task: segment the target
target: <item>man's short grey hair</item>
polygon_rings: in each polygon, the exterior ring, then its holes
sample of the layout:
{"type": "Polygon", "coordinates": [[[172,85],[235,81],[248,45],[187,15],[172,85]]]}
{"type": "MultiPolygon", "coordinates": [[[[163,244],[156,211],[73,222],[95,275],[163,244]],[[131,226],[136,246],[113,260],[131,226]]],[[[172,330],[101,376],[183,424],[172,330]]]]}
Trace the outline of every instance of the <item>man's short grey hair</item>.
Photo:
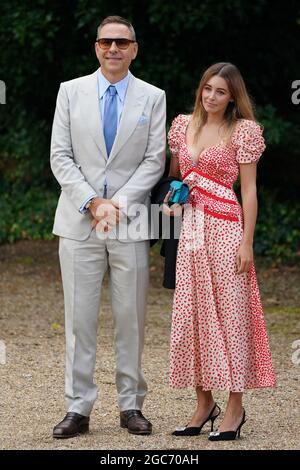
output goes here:
{"type": "Polygon", "coordinates": [[[107,16],[101,23],[98,27],[97,30],[97,39],[99,39],[101,29],[107,24],[122,24],[126,26],[129,30],[131,34],[132,38],[132,40],[136,41],[136,36],[135,31],[131,23],[127,20],[126,19],[119,16],[107,16]]]}

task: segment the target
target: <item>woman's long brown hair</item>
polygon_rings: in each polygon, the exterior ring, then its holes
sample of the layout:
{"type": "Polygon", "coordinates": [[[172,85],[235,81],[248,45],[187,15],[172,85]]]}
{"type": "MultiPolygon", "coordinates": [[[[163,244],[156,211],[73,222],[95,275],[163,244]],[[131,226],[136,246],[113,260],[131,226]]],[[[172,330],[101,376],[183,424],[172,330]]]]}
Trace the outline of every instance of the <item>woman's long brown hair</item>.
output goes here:
{"type": "Polygon", "coordinates": [[[192,118],[197,130],[194,138],[197,139],[202,127],[207,122],[207,113],[202,103],[202,93],[204,87],[211,77],[216,76],[222,77],[226,80],[233,102],[229,102],[224,115],[225,121],[229,129],[234,129],[236,122],[240,119],[246,119],[255,121],[253,105],[248,94],[244,81],[239,70],[235,65],[225,62],[222,62],[211,65],[203,74],[196,93],[196,98],[192,118]]]}

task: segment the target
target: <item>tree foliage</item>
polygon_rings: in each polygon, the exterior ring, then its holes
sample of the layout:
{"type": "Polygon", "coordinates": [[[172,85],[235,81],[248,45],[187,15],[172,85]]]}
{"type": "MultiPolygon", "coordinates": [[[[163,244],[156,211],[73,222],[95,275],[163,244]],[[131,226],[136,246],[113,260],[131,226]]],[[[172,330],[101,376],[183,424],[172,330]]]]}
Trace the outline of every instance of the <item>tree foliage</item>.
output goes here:
{"type": "Polygon", "coordinates": [[[260,164],[260,185],[272,192],[275,188],[277,196],[282,201],[299,197],[299,175],[300,171],[299,146],[300,137],[299,124],[300,107],[291,102],[292,82],[300,78],[299,55],[300,8],[297,0],[274,2],[267,0],[226,0],[172,0],[117,0],[113,2],[106,0],[27,0],[1,0],[0,5],[0,79],[6,83],[7,105],[0,105],[0,182],[2,194],[21,194],[32,189],[40,191],[54,187],[54,180],[49,168],[49,150],[51,127],[59,83],[94,71],[98,65],[93,49],[97,26],[105,16],[116,13],[127,18],[134,24],[139,44],[139,54],[131,69],[135,75],[166,90],[168,105],[168,122],[179,112],[189,112],[193,103],[195,91],[202,73],[208,66],[217,61],[231,61],[239,67],[245,79],[248,89],[256,104],[258,117],[264,126],[268,149],[260,164]]]}

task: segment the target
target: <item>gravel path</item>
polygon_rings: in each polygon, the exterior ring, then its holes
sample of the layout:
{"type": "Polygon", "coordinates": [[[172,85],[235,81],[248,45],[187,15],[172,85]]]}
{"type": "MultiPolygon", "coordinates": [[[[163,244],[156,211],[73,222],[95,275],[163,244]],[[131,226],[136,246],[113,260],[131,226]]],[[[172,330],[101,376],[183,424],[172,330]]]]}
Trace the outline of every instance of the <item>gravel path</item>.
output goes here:
{"type": "MultiPolygon", "coordinates": [[[[162,449],[300,449],[299,393],[300,366],[292,363],[292,342],[300,338],[300,295],[299,290],[300,270],[295,268],[262,268],[258,270],[265,308],[268,329],[278,383],[277,389],[249,391],[244,395],[247,421],[242,430],[242,437],[239,441],[224,443],[211,443],[207,440],[208,426],[199,437],[187,438],[177,438],[170,436],[171,432],[177,425],[186,423],[195,406],[195,395],[193,390],[169,390],[167,382],[168,355],[172,293],[160,287],[162,259],[152,252],[151,283],[143,367],[150,387],[143,413],[153,422],[154,431],[151,436],[134,436],[119,427],[114,374],[113,330],[106,283],[103,287],[103,302],[100,316],[99,345],[95,378],[100,388],[99,398],[91,416],[91,431],[88,435],[62,441],[52,439],[52,427],[64,416],[64,349],[63,298],[57,256],[57,241],[45,242],[21,242],[14,245],[0,247],[0,340],[5,341],[7,356],[6,364],[0,366],[0,392],[1,396],[0,415],[0,449],[162,449]]],[[[214,394],[223,411],[226,397],[224,392],[214,394]]]]}

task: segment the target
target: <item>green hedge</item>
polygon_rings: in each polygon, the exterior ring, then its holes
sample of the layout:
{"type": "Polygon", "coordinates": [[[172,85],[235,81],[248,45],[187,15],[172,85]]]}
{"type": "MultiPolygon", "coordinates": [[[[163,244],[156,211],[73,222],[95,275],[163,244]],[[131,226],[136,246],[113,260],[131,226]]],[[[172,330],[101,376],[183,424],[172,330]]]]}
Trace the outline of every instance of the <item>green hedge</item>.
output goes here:
{"type": "Polygon", "coordinates": [[[249,92],[259,106],[257,110],[258,119],[264,124],[267,149],[259,165],[259,186],[266,189],[260,193],[260,208],[255,241],[256,252],[279,262],[297,260],[299,251],[299,219],[300,163],[299,152],[300,130],[299,107],[291,102],[291,83],[299,78],[300,41],[294,40],[299,36],[300,14],[298,0],[291,0],[284,5],[266,0],[251,2],[244,0],[188,0],[174,0],[170,2],[159,0],[115,0],[97,0],[0,0],[0,79],[6,83],[6,105],[0,105],[0,243],[11,242],[24,238],[51,238],[51,230],[58,192],[49,165],[50,132],[59,83],[94,71],[98,66],[94,51],[95,30],[102,18],[111,14],[119,14],[131,20],[135,27],[139,44],[139,53],[131,68],[135,75],[166,90],[169,122],[179,113],[190,112],[199,80],[205,68],[216,61],[231,61],[239,67],[245,79],[249,92]]]}
{"type": "Polygon", "coordinates": [[[254,247],[255,251],[258,255],[262,255],[278,263],[299,263],[300,259],[300,202],[281,202],[277,197],[276,192],[269,192],[261,190],[259,194],[259,211],[255,234],[255,242],[254,247]]]}
{"type": "Polygon", "coordinates": [[[52,230],[54,215],[57,202],[57,196],[54,191],[45,190],[40,188],[33,188],[24,193],[16,193],[12,195],[5,194],[0,197],[0,211],[1,215],[0,222],[0,243],[12,243],[18,240],[25,239],[53,239],[52,230]]]}

